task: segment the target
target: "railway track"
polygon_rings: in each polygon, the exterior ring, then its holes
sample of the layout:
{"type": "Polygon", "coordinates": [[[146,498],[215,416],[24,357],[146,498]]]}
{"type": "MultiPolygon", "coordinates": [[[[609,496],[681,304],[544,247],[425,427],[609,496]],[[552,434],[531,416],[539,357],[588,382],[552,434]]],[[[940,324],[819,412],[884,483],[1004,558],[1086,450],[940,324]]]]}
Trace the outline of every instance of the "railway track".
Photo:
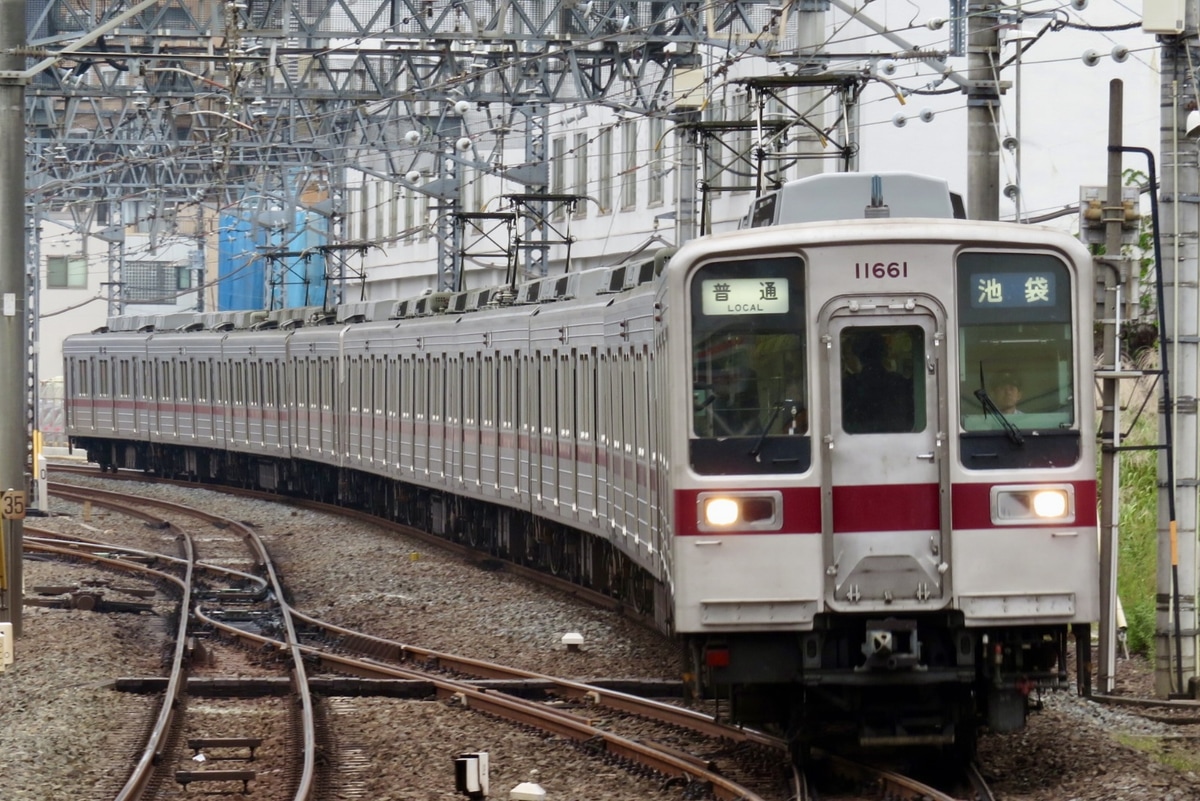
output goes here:
{"type": "MultiPolygon", "coordinates": [[[[652,770],[672,781],[698,786],[715,798],[754,801],[763,797],[709,769],[703,761],[661,744],[628,738],[595,725],[586,718],[550,705],[461,680],[435,675],[447,671],[528,685],[532,682],[555,685],[556,691],[598,701],[611,708],[703,734],[743,742],[753,741],[754,736],[684,709],[595,686],[579,684],[383,640],[329,624],[291,609],[286,603],[276,601],[281,619],[303,623],[308,644],[301,644],[293,623],[287,639],[280,639],[266,622],[274,620],[275,614],[260,609],[257,622],[249,626],[244,618],[234,622],[229,600],[236,595],[240,607],[261,594],[243,586],[254,574],[218,564],[232,559],[229,555],[192,560],[196,565],[241,579],[240,586],[197,597],[192,607],[196,620],[229,640],[239,642],[252,653],[294,647],[296,662],[315,664],[332,673],[379,680],[423,681],[423,686],[411,689],[418,694],[430,689],[436,697],[521,725],[530,726],[582,743],[599,756],[652,770]],[[321,647],[310,644],[315,635],[327,640],[321,647]],[[359,657],[343,655],[348,651],[358,651],[359,657]],[[390,657],[392,666],[380,661],[390,657]],[[424,669],[411,669],[416,662],[424,669]]],[[[257,541],[251,528],[242,523],[168,503],[88,489],[54,486],[51,493],[78,502],[124,509],[130,504],[156,508],[178,516],[188,514],[246,541],[257,541]]],[[[285,597],[265,548],[255,551],[254,569],[271,575],[271,595],[276,600],[285,597]]],[[[40,548],[89,559],[82,545],[113,553],[112,544],[76,542],[70,545],[36,544],[40,548]]],[[[267,678],[239,680],[240,692],[253,695],[269,691],[276,683],[267,678]]],[[[310,799],[311,775],[310,770],[294,798],[310,799]]],[[[112,566],[123,566],[120,559],[92,557],[112,566]]],[[[163,555],[129,552],[128,556],[164,559],[163,555]]],[[[334,682],[325,685],[335,691],[346,691],[334,682]]],[[[305,764],[309,764],[311,749],[305,747],[305,764]]],[[[154,520],[146,512],[136,512],[145,519],[154,520]]],[[[778,745],[764,738],[765,748],[778,745]]],[[[158,682],[147,682],[144,687],[152,689],[158,682]]],[[[194,741],[220,738],[190,737],[194,741]]],[[[181,631],[183,639],[193,636],[181,631]]]]}
{"type": "MultiPolygon", "coordinates": [[[[289,608],[299,642],[296,647],[312,668],[310,683],[332,697],[365,691],[351,689],[351,680],[336,677],[351,675],[372,681],[371,692],[386,686],[389,693],[405,693],[418,697],[427,694],[527,726],[535,726],[581,743],[601,757],[643,767],[716,798],[752,799],[778,797],[824,799],[797,769],[791,775],[793,790],[761,794],[729,779],[741,770],[734,760],[694,755],[704,751],[703,739],[723,743],[722,758],[737,751],[740,762],[759,762],[764,774],[785,775],[786,744],[782,740],[753,731],[727,726],[702,713],[602,685],[568,680],[398,642],[341,627],[289,608]],[[633,724],[634,735],[616,733],[630,728],[629,720],[650,721],[657,740],[649,740],[646,727],[633,724]]],[[[960,798],[886,770],[827,757],[821,761],[838,766],[838,775],[853,772],[865,793],[855,798],[926,798],[935,801],[956,801],[960,798]]],[[[222,626],[220,610],[202,601],[196,607],[197,618],[226,637],[242,641],[257,651],[284,647],[274,634],[262,634],[263,626],[222,626]]],[[[203,518],[229,541],[252,537],[254,532],[242,523],[204,514],[203,518]]],[[[77,502],[103,503],[102,494],[58,487],[55,492],[72,493],[77,502]]],[[[254,695],[268,692],[273,682],[245,680],[241,691],[254,695]]],[[[270,564],[265,550],[246,571],[235,571],[245,580],[270,564]]],[[[147,503],[178,515],[182,510],[156,501],[147,503]]],[[[989,799],[983,790],[975,790],[970,798],[989,799]]],[[[749,779],[751,785],[765,783],[761,775],[749,779]]],[[[199,563],[212,568],[213,558],[199,563]]],[[[602,603],[612,609],[611,598],[602,603]]]]}
{"type": "MultiPolygon", "coordinates": [[[[180,556],[122,548],[109,543],[48,537],[26,543],[28,549],[91,562],[127,572],[141,573],[175,589],[179,602],[167,677],[154,689],[160,701],[155,721],[127,781],[115,797],[135,801],[159,796],[165,784],[210,785],[217,790],[235,787],[248,792],[251,783],[280,782],[288,785],[291,799],[312,798],[316,758],[313,702],[303,658],[288,609],[269,600],[283,592],[261,541],[247,530],[239,541],[212,535],[219,518],[155,500],[122,498],[94,490],[57,488],[57,494],[80,503],[109,506],[150,524],[179,545],[180,556]],[[245,607],[247,600],[260,607],[257,613],[275,618],[280,637],[272,661],[248,659],[241,650],[222,653],[222,662],[244,675],[253,672],[288,676],[286,697],[272,702],[202,698],[190,691],[195,677],[212,658],[211,646],[199,646],[208,630],[236,630],[236,626],[217,619],[238,616],[232,606],[245,607]],[[181,525],[149,512],[148,508],[169,512],[174,519],[195,518],[202,527],[181,525]],[[179,762],[184,745],[193,748],[191,764],[179,762]],[[278,743],[277,747],[260,749],[264,742],[278,743]],[[204,764],[217,761],[219,768],[204,764]]],[[[28,526],[27,539],[42,533],[28,526]]]]}

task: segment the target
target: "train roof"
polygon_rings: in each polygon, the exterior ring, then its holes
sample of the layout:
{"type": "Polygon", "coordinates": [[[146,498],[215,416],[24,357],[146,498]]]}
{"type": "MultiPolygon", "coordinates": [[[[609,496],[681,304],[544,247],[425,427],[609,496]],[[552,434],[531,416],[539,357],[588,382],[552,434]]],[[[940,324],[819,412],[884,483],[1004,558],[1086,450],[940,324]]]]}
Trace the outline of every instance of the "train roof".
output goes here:
{"type": "Polygon", "coordinates": [[[451,292],[428,291],[414,298],[359,301],[342,304],[330,310],[320,306],[297,307],[266,311],[243,311],[131,315],[109,318],[107,325],[93,333],[136,333],[213,331],[217,332],[297,329],[327,325],[400,320],[447,314],[462,314],[490,308],[549,303],[577,298],[625,292],[652,281],[664,272],[666,264],[675,249],[665,248],[640,259],[613,266],[573,272],[531,280],[515,286],[498,286],[451,292]]]}
{"type": "Polygon", "coordinates": [[[890,217],[965,218],[965,210],[960,196],[950,191],[948,183],[940,178],[908,172],[883,172],[879,173],[831,173],[812,176],[793,181],[755,200],[740,227],[747,228],[796,223],[890,217]]]}

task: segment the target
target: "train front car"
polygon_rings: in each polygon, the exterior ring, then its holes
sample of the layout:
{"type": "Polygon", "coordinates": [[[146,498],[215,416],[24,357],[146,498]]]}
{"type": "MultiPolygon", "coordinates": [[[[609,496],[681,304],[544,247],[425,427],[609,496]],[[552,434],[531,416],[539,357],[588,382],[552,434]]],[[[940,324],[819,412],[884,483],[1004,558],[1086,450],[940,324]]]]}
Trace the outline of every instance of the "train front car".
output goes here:
{"type": "MultiPolygon", "coordinates": [[[[846,192],[864,219],[819,222],[775,225],[697,240],[672,258],[664,297],[687,300],[668,306],[673,397],[692,408],[672,419],[671,452],[675,629],[686,639],[701,692],[729,701],[729,715],[741,721],[789,724],[801,745],[841,732],[863,746],[938,745],[971,751],[979,722],[1004,732],[1023,727],[1031,690],[1068,686],[1067,647],[1072,632],[1088,648],[1088,625],[1099,615],[1091,365],[1091,260],[1085,249],[1067,234],[1015,225],[955,220],[947,200],[941,218],[896,215],[939,213],[904,196],[872,197],[866,176],[848,176],[845,187],[823,176],[813,218],[847,206],[828,199],[846,192]],[[890,203],[892,218],[877,218],[890,203]]],[[[945,184],[892,180],[914,199],[945,184]]],[[[804,186],[788,185],[771,202],[805,201],[804,186]]]]}

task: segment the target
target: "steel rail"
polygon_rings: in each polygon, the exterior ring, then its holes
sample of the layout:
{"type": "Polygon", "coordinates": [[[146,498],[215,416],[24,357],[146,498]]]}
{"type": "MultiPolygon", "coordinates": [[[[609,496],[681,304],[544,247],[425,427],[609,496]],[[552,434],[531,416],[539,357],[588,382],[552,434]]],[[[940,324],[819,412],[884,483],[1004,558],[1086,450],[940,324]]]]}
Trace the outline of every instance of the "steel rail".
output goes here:
{"type": "MultiPolygon", "coordinates": [[[[183,579],[152,568],[109,557],[82,553],[77,549],[45,543],[26,542],[24,548],[78,558],[82,558],[128,571],[133,570],[152,575],[161,580],[176,584],[180,589],[180,615],[167,685],[159,711],[142,753],[125,784],[116,797],[116,801],[139,801],[148,785],[157,764],[161,762],[168,734],[174,721],[174,713],[184,686],[183,678],[189,616],[186,612],[191,599],[192,573],[189,564],[183,579]]],[[[185,539],[185,546],[190,554],[190,543],[185,539]]]]}
{"type": "Polygon", "coordinates": [[[548,683],[565,697],[589,701],[595,705],[646,717],[706,735],[743,743],[751,743],[774,749],[785,747],[781,739],[750,729],[726,725],[701,712],[581,682],[575,681],[397,642],[347,629],[295,611],[297,618],[313,626],[335,634],[339,639],[339,645],[371,655],[402,662],[417,659],[457,672],[482,678],[503,679],[529,679],[548,683]]]}
{"type": "Polygon", "coordinates": [[[977,764],[971,763],[966,770],[967,778],[974,794],[974,801],[996,801],[996,797],[987,783],[979,769],[977,764]]]}
{"type": "Polygon", "coordinates": [[[960,801],[956,797],[911,778],[895,772],[878,768],[835,755],[821,752],[814,749],[813,754],[828,761],[836,773],[855,779],[874,784],[889,801],[960,801]]]}
{"type": "MultiPolygon", "coordinates": [[[[529,725],[576,741],[601,745],[607,753],[642,765],[665,775],[690,781],[700,781],[710,786],[715,797],[724,801],[763,801],[760,796],[690,760],[665,751],[654,744],[635,741],[595,727],[578,715],[514,697],[501,692],[477,688],[464,681],[431,676],[427,673],[330,653],[314,646],[301,646],[301,650],[328,669],[365,678],[419,679],[433,686],[438,698],[458,700],[462,705],[520,724],[529,725]]],[[[234,637],[266,646],[279,646],[279,640],[245,631],[208,616],[198,607],[196,613],[199,618],[234,637]]],[[[305,617],[292,611],[299,619],[305,617]]]]}

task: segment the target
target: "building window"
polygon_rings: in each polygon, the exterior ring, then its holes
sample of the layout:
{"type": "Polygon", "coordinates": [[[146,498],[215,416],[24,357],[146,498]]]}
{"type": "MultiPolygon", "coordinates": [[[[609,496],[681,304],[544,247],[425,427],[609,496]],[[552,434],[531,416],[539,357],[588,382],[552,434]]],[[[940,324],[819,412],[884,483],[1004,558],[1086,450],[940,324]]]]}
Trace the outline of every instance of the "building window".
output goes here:
{"type": "Polygon", "coordinates": [[[613,162],[612,164],[613,142],[612,128],[604,128],[598,134],[598,176],[597,199],[600,214],[606,214],[612,211],[613,188],[612,177],[613,162]]]}
{"type": "Polygon", "coordinates": [[[663,156],[665,148],[663,119],[659,117],[650,117],[648,121],[649,129],[649,160],[648,203],[653,206],[662,205],[665,197],[665,167],[666,161],[663,156]]]}
{"type": "Polygon", "coordinates": [[[622,122],[622,144],[623,168],[621,172],[621,209],[626,210],[635,208],[637,201],[637,181],[638,151],[637,124],[635,120],[630,119],[622,122]]]}
{"type": "MultiPolygon", "coordinates": [[[[575,183],[573,194],[586,196],[588,192],[589,176],[589,133],[576,133],[574,141],[575,183]]],[[[574,217],[579,218],[586,217],[587,209],[587,201],[581,200],[574,205],[574,217]]]]}
{"type": "Polygon", "coordinates": [[[369,225],[369,217],[368,213],[369,203],[368,196],[369,184],[364,181],[358,192],[359,209],[358,210],[359,234],[359,239],[366,240],[370,238],[369,225]]]}
{"type": "Polygon", "coordinates": [[[416,224],[416,192],[409,188],[404,188],[404,201],[403,238],[408,241],[412,241],[416,224]]]}
{"type": "Polygon", "coordinates": [[[172,262],[158,261],[126,261],[122,271],[122,283],[124,299],[129,303],[172,304],[177,293],[180,288],[181,274],[189,272],[172,262]]]}
{"type": "MultiPolygon", "coordinates": [[[[566,171],[565,159],[566,147],[566,137],[557,137],[552,140],[551,173],[551,194],[561,195],[565,193],[566,171]]],[[[556,202],[551,213],[552,219],[561,220],[565,218],[564,205],[556,202]]]]}
{"type": "Polygon", "coordinates": [[[47,261],[46,287],[53,288],[87,289],[87,260],[81,256],[48,256],[47,261]]]}
{"type": "Polygon", "coordinates": [[[373,182],[374,194],[374,203],[373,207],[374,215],[374,223],[373,238],[378,239],[385,237],[386,199],[387,189],[384,182],[380,181],[373,182]]]}

